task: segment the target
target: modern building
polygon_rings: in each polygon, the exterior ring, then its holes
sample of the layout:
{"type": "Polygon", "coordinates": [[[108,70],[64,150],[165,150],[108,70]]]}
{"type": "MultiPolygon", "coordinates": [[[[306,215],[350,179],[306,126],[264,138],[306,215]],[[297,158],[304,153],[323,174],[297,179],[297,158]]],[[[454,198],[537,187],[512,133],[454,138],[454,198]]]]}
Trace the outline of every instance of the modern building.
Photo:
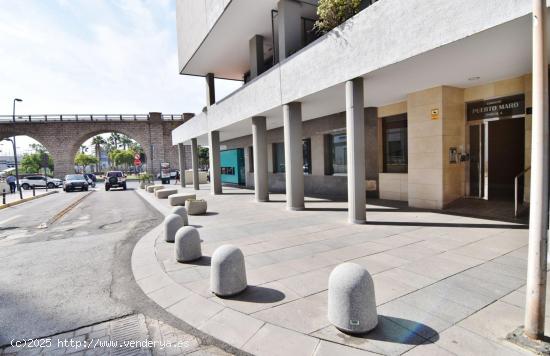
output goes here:
{"type": "Polygon", "coordinates": [[[351,222],[365,221],[365,197],[370,196],[407,202],[410,207],[443,209],[458,200],[470,198],[522,203],[529,201],[529,183],[531,128],[532,1],[528,0],[468,0],[458,1],[392,0],[364,1],[360,12],[330,32],[320,35],[312,29],[317,17],[317,0],[177,0],[177,21],[180,74],[206,77],[206,109],[172,132],[173,143],[193,144],[195,155],[198,145],[210,146],[213,194],[221,193],[223,168],[220,164],[220,150],[242,149],[244,164],[244,178],[238,183],[255,188],[257,201],[267,201],[269,192],[286,192],[288,209],[303,209],[305,194],[348,199],[351,222]],[[243,86],[222,100],[216,100],[214,78],[244,81],[243,86]]]}

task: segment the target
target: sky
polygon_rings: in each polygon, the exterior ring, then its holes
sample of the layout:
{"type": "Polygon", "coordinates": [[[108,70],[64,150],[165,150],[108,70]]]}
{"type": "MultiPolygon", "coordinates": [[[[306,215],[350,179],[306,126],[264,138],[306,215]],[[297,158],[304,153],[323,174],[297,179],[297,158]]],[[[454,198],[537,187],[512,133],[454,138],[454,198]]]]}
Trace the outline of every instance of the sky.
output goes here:
{"type": "MultiPolygon", "coordinates": [[[[180,114],[184,112],[199,112],[205,104],[205,86],[203,78],[179,75],[178,65],[175,14],[175,0],[0,0],[0,114],[11,115],[13,97],[23,98],[23,102],[17,104],[16,111],[20,114],[133,114],[157,111],[167,114],[180,114]]],[[[216,80],[217,98],[222,98],[240,86],[241,82],[216,80]]],[[[7,145],[0,145],[1,154],[6,153],[7,145]]],[[[29,140],[21,139],[21,146],[28,145],[29,140]]]]}

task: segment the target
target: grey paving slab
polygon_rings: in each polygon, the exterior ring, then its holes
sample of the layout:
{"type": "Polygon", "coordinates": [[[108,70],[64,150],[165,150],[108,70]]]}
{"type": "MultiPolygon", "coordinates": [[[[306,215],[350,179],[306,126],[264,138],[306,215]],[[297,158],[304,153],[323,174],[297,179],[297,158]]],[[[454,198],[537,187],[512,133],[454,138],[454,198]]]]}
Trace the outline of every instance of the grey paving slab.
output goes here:
{"type": "Polygon", "coordinates": [[[474,356],[482,355],[493,356],[508,356],[531,355],[531,353],[519,349],[507,342],[498,343],[483,337],[477,334],[467,330],[459,326],[453,326],[439,335],[439,339],[437,341],[437,345],[457,355],[474,356]]]}
{"type": "Polygon", "coordinates": [[[266,355],[273,356],[304,355],[313,355],[319,341],[318,339],[296,332],[273,325],[266,324],[243,346],[243,350],[259,356],[266,355]]]}
{"type": "Polygon", "coordinates": [[[230,309],[226,308],[211,318],[201,325],[200,329],[206,333],[214,335],[219,339],[240,348],[264,325],[263,321],[257,319],[230,309]]]}
{"type": "Polygon", "coordinates": [[[252,314],[254,317],[276,325],[300,332],[304,334],[308,334],[323,328],[330,324],[327,318],[327,292],[323,292],[284,304],[277,306],[252,314]]]}
{"type": "Polygon", "coordinates": [[[445,298],[441,297],[435,293],[431,293],[423,290],[418,290],[399,299],[402,302],[429,313],[439,318],[452,323],[455,323],[474,313],[475,309],[470,308],[445,298]]]}
{"type": "Polygon", "coordinates": [[[343,356],[369,356],[380,355],[375,353],[370,352],[356,348],[348,347],[332,342],[321,340],[318,345],[315,351],[314,356],[336,356],[334,355],[343,356]]]}
{"type": "MultiPolygon", "coordinates": [[[[170,287],[164,286],[149,292],[163,305],[174,302],[168,309],[178,317],[235,346],[255,354],[357,355],[373,353],[388,355],[409,354],[413,355],[512,354],[518,351],[498,338],[504,330],[519,322],[524,296],[527,230],[510,228],[511,224],[428,212],[403,211],[377,206],[375,211],[367,211],[369,223],[362,225],[347,225],[345,211],[314,210],[292,213],[285,209],[284,195],[271,194],[272,202],[263,204],[255,203],[252,195],[231,194],[240,190],[224,187],[224,195],[212,196],[200,190],[198,197],[206,199],[214,215],[193,217],[191,224],[200,225],[203,253],[208,256],[223,243],[232,243],[243,250],[250,285],[241,295],[223,299],[213,296],[209,290],[209,268],[207,259],[197,265],[181,267],[169,260],[170,248],[157,241],[157,256],[152,259],[175,285],[183,286],[191,293],[184,297],[163,294],[170,287]],[[380,323],[374,331],[365,335],[353,336],[343,334],[328,323],[326,307],[326,292],[328,276],[334,267],[345,261],[352,261],[366,267],[373,276],[380,323]],[[453,342],[466,343],[469,337],[474,338],[471,344],[459,347],[453,342]],[[495,318],[492,313],[504,314],[495,318]],[[425,226],[441,224],[446,226],[425,226]]],[[[306,206],[340,209],[346,209],[346,202],[331,202],[307,198],[306,206]]],[[[135,266],[138,273],[147,284],[159,285],[148,280],[148,267],[135,266]]],[[[152,249],[135,253],[150,267],[152,249]]]]}
{"type": "Polygon", "coordinates": [[[391,317],[379,317],[379,325],[372,331],[363,335],[351,336],[341,332],[333,326],[329,326],[312,334],[312,335],[320,338],[326,340],[372,352],[387,355],[399,355],[409,350],[415,346],[426,342],[426,339],[392,321],[391,317]]]}

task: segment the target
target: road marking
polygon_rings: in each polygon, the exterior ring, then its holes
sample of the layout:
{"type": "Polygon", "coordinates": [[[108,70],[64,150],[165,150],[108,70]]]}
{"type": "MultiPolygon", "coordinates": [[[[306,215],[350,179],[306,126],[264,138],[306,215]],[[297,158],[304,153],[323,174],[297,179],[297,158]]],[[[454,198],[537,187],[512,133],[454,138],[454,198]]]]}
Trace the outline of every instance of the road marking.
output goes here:
{"type": "Polygon", "coordinates": [[[22,215],[16,215],[14,216],[13,216],[2,221],[0,221],[0,225],[2,225],[6,223],[11,221],[20,217],[22,217],[22,215]]]}
{"type": "Polygon", "coordinates": [[[43,223],[38,226],[39,229],[44,229],[53,224],[60,219],[87,197],[95,191],[91,190],[83,196],[79,198],[66,207],[56,214],[46,222],[43,223]]]}

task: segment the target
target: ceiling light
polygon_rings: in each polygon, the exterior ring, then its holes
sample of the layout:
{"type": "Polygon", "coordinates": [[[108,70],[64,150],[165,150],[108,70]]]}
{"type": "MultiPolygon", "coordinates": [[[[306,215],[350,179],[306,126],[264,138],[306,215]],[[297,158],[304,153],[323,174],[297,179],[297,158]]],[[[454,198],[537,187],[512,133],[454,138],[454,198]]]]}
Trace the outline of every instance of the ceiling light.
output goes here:
{"type": "Polygon", "coordinates": [[[476,81],[480,79],[480,77],[478,76],[474,76],[467,79],[470,81],[476,81]]]}

